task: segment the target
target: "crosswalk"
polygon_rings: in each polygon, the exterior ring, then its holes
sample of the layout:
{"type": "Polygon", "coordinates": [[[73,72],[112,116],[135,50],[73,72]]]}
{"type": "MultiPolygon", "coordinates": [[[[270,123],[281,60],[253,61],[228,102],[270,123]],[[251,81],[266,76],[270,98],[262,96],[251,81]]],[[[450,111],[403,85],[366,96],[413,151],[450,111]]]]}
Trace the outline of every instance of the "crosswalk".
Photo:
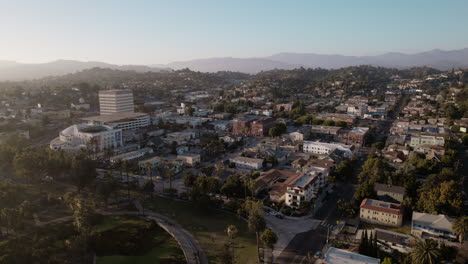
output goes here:
{"type": "Polygon", "coordinates": [[[333,229],[335,225],[328,223],[324,222],[326,221],[321,221],[320,226],[323,226],[330,229],[333,229]]]}

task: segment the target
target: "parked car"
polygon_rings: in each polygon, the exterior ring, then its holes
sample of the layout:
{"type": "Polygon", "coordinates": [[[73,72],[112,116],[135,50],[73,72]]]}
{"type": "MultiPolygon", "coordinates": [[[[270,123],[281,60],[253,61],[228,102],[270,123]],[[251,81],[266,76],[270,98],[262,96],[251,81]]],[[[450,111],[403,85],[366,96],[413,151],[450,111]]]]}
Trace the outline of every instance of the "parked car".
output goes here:
{"type": "Polygon", "coordinates": [[[275,215],[275,216],[280,219],[284,219],[284,216],[282,214],[278,213],[275,215]]]}

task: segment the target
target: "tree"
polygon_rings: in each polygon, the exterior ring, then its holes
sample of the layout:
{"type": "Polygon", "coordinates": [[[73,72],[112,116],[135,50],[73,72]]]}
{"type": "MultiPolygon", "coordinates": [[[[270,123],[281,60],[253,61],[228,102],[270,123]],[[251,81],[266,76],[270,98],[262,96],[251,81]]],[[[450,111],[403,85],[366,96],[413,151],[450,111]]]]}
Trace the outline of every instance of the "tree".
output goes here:
{"type": "Polygon", "coordinates": [[[462,209],[463,205],[463,198],[461,192],[461,185],[454,180],[444,181],[440,183],[432,188],[425,189],[420,193],[419,198],[417,205],[419,209],[424,212],[434,214],[438,214],[459,215],[462,209]]]}
{"type": "Polygon", "coordinates": [[[260,203],[253,204],[249,211],[248,216],[248,226],[250,231],[255,233],[256,235],[257,247],[257,252],[258,260],[260,263],[259,246],[259,233],[263,231],[265,229],[266,225],[262,209],[261,210],[261,205],[260,203]]]}
{"type": "Polygon", "coordinates": [[[229,175],[225,183],[221,188],[221,192],[227,196],[228,197],[241,197],[241,195],[243,188],[242,183],[239,176],[237,175],[229,175]]]}
{"type": "Polygon", "coordinates": [[[468,233],[468,216],[464,216],[455,220],[452,224],[452,228],[455,233],[459,234],[460,243],[463,244],[467,233],[468,233]]]}
{"type": "Polygon", "coordinates": [[[376,196],[376,194],[374,188],[374,184],[367,181],[362,183],[361,183],[356,190],[355,194],[354,195],[354,199],[355,199],[357,203],[359,203],[365,198],[372,198],[376,196]]]}
{"type": "Polygon", "coordinates": [[[84,188],[90,184],[95,179],[97,175],[95,162],[86,156],[82,154],[76,156],[72,159],[71,168],[71,177],[73,181],[77,187],[79,192],[84,188]]]}
{"type": "Polygon", "coordinates": [[[184,185],[187,187],[193,187],[197,178],[190,170],[186,170],[184,173],[184,185]]]}
{"type": "Polygon", "coordinates": [[[392,259],[389,257],[385,257],[382,263],[380,264],[392,264],[392,259]]]}
{"type": "Polygon", "coordinates": [[[275,243],[277,242],[278,238],[276,234],[270,229],[266,228],[262,233],[260,237],[260,239],[267,247],[272,249],[275,243]]]}
{"type": "Polygon", "coordinates": [[[153,182],[151,181],[146,181],[144,184],[142,189],[145,194],[148,193],[150,194],[151,198],[153,198],[154,187],[155,187],[153,182]]]}
{"type": "Polygon", "coordinates": [[[359,249],[359,253],[364,255],[368,255],[369,251],[369,245],[368,241],[367,230],[364,230],[361,236],[361,239],[359,249]]]}
{"type": "Polygon", "coordinates": [[[236,263],[234,254],[233,253],[231,249],[229,244],[224,244],[221,249],[219,254],[217,257],[217,258],[219,262],[217,263],[230,264],[234,264],[236,263]]]}
{"type": "Polygon", "coordinates": [[[90,235],[91,229],[91,221],[94,211],[95,206],[93,200],[85,197],[81,195],[77,195],[72,197],[69,201],[69,205],[73,212],[73,218],[74,216],[73,224],[78,232],[86,237],[90,235]]]}
{"type": "Polygon", "coordinates": [[[441,255],[440,256],[440,251],[435,240],[429,240],[431,239],[425,240],[417,239],[416,243],[412,248],[410,254],[412,261],[413,264],[434,264],[438,263],[438,260],[441,255]]]}
{"type": "Polygon", "coordinates": [[[116,191],[117,191],[118,186],[114,179],[108,179],[110,180],[100,181],[98,184],[96,188],[97,193],[103,200],[105,204],[106,209],[107,208],[109,197],[116,191]]]}

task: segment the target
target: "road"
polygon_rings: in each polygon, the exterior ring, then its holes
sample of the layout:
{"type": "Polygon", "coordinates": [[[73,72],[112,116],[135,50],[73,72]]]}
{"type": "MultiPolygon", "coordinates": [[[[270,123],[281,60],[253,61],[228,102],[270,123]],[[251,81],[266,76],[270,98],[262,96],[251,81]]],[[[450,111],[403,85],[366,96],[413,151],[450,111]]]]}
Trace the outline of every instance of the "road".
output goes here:
{"type": "Polygon", "coordinates": [[[315,214],[314,219],[309,219],[309,221],[317,223],[314,229],[311,229],[305,232],[296,234],[294,237],[275,260],[275,264],[295,263],[295,261],[304,261],[303,257],[308,255],[306,254],[310,252],[313,254],[318,251],[322,250],[326,242],[327,236],[327,232],[331,232],[336,225],[336,221],[340,220],[340,214],[337,208],[337,202],[340,198],[351,202],[356,187],[350,183],[346,183],[344,184],[338,185],[333,193],[329,195],[326,201],[315,214]]]}

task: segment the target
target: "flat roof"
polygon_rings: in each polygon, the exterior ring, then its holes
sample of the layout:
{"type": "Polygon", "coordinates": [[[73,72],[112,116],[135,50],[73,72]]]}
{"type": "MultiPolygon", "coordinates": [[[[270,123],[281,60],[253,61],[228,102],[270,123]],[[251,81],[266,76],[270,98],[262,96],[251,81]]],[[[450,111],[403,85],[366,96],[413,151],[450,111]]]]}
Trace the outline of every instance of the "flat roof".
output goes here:
{"type": "Polygon", "coordinates": [[[99,91],[99,94],[125,94],[132,93],[132,91],[130,90],[116,89],[112,89],[110,90],[103,90],[99,91]]]}
{"type": "Polygon", "coordinates": [[[403,215],[403,208],[401,205],[393,203],[377,200],[365,198],[362,202],[360,206],[360,208],[368,209],[376,211],[384,212],[399,215],[403,215]]]}
{"type": "Polygon", "coordinates": [[[86,121],[101,122],[109,122],[109,123],[121,121],[132,120],[130,119],[140,118],[145,116],[149,116],[149,115],[145,113],[127,112],[119,112],[121,113],[116,113],[108,115],[104,115],[94,116],[82,118],[82,120],[86,121]]]}
{"type": "Polygon", "coordinates": [[[324,259],[325,263],[330,264],[378,264],[380,263],[380,259],[370,257],[356,253],[332,247],[330,247],[326,254],[324,259]]]}

